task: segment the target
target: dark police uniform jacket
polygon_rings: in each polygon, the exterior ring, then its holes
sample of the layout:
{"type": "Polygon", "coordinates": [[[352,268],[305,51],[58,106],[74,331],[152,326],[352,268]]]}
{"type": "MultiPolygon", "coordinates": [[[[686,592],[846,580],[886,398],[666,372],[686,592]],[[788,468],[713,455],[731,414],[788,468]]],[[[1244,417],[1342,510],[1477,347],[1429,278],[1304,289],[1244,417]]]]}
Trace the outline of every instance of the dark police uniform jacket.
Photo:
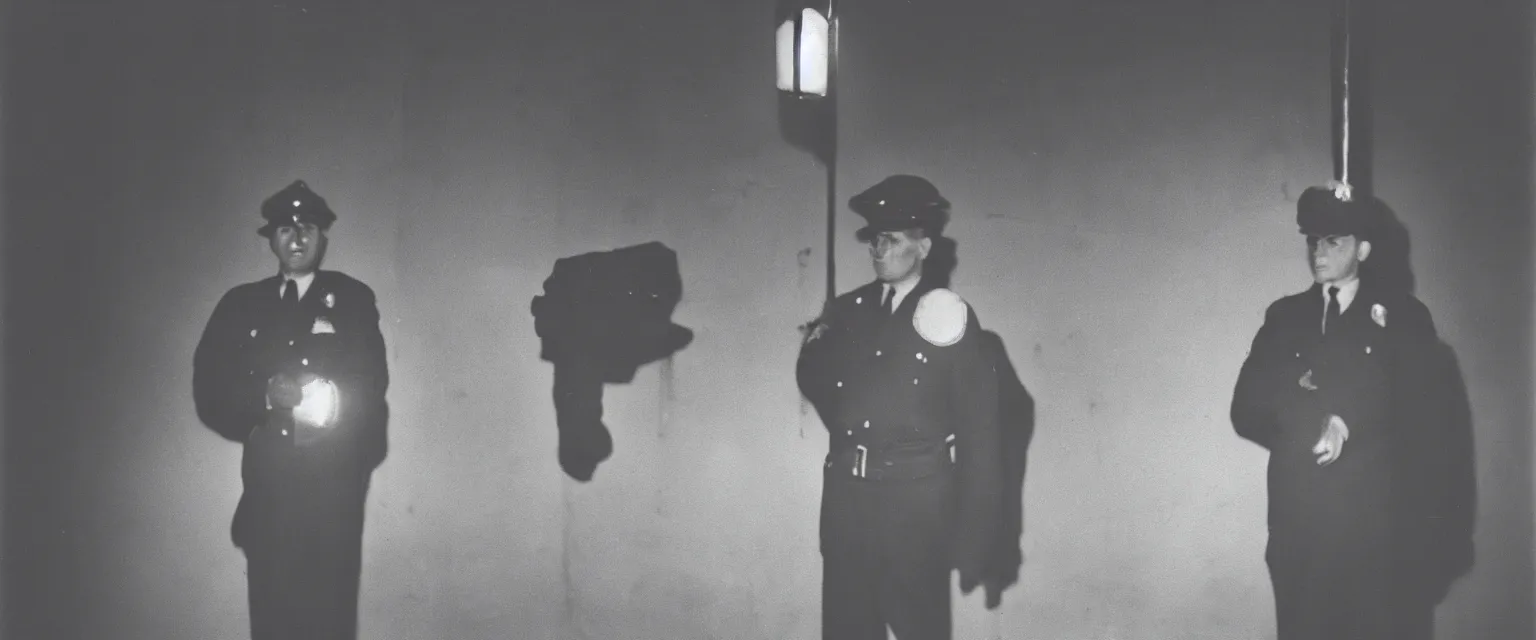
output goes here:
{"type": "MultiPolygon", "coordinates": [[[[882,284],[873,282],[832,300],[820,321],[826,328],[803,346],[797,364],[797,380],[802,393],[816,409],[830,434],[826,471],[827,483],[910,479],[954,473],[955,493],[944,511],[932,514],[930,525],[949,529],[954,563],[965,575],[979,575],[986,561],[1000,507],[1001,482],[997,374],[973,309],[951,293],[924,281],[911,291],[892,315],[880,311],[882,284]],[[952,344],[937,344],[923,337],[914,326],[914,314],[925,295],[964,307],[964,333],[952,344]]],[[[823,552],[832,544],[858,543],[847,536],[874,535],[867,523],[845,521],[859,511],[836,503],[836,492],[823,493],[821,536],[823,552]]]]}
{"type": "Polygon", "coordinates": [[[1448,428],[1448,387],[1438,355],[1439,344],[1429,310],[1409,293],[1382,289],[1363,279],[1351,305],[1323,332],[1326,301],[1321,284],[1274,302],[1268,309],[1235,385],[1230,415],[1236,433],[1270,451],[1268,475],[1270,539],[1266,557],[1276,580],[1277,600],[1307,597],[1301,592],[1344,580],[1384,587],[1403,576],[1393,574],[1393,560],[1426,549],[1445,513],[1458,507],[1446,500],[1447,494],[1420,490],[1440,482],[1434,461],[1448,428]],[[1338,460],[1320,467],[1312,451],[1330,414],[1340,416],[1350,432],[1338,460]],[[1372,572],[1374,577],[1348,574],[1352,572],[1372,572]]]}
{"type": "Polygon", "coordinates": [[[244,444],[242,474],[245,490],[234,517],[233,533],[237,546],[247,547],[287,535],[310,536],[332,533],[348,539],[359,533],[368,477],[385,455],[385,393],[389,378],[375,295],[367,285],[343,273],[320,270],[295,309],[281,302],[282,277],[275,276],[234,287],[219,300],[194,353],[194,401],[201,421],[226,439],[244,444]],[[307,372],[332,381],[340,391],[337,423],[313,443],[296,444],[291,414],[266,409],[267,379],[280,372],[295,374],[307,372]]]}

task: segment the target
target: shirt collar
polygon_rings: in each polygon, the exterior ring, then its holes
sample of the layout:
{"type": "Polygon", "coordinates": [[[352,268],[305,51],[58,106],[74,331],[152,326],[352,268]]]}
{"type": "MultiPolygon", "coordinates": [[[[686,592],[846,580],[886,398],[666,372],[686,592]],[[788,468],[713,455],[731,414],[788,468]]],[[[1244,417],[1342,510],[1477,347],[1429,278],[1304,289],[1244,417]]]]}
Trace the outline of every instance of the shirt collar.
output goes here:
{"type": "Polygon", "coordinates": [[[312,271],[306,274],[298,276],[291,276],[284,274],[280,274],[280,281],[279,294],[281,295],[282,288],[286,286],[287,281],[291,280],[297,283],[298,294],[299,298],[303,298],[315,278],[316,273],[312,271]]]}
{"type": "Polygon", "coordinates": [[[892,308],[899,308],[905,297],[915,289],[919,283],[918,278],[893,284],[883,283],[881,289],[882,300],[887,290],[894,288],[895,292],[892,302],[892,308]]]}
{"type": "Polygon", "coordinates": [[[1321,294],[1326,305],[1328,297],[1328,289],[1332,287],[1338,287],[1339,289],[1337,296],[1341,313],[1349,307],[1358,292],[1360,284],[1360,280],[1357,276],[1346,281],[1324,284],[1321,288],[1321,294]]]}

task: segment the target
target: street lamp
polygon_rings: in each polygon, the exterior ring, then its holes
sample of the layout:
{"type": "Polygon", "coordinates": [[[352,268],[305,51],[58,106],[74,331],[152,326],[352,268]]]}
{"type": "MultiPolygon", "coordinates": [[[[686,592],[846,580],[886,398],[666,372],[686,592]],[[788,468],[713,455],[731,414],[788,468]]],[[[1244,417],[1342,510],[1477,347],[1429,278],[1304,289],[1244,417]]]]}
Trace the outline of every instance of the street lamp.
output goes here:
{"type": "Polygon", "coordinates": [[[833,58],[836,18],[833,13],[833,0],[783,0],[779,6],[776,39],[778,88],[798,98],[820,99],[829,96],[834,64],[833,58]]]}
{"type": "Polygon", "coordinates": [[[780,116],[789,123],[791,142],[803,142],[826,166],[827,225],[827,301],[835,298],[836,168],[836,93],[838,22],[835,0],[778,0],[775,26],[777,88],[780,95],[780,116]]]}

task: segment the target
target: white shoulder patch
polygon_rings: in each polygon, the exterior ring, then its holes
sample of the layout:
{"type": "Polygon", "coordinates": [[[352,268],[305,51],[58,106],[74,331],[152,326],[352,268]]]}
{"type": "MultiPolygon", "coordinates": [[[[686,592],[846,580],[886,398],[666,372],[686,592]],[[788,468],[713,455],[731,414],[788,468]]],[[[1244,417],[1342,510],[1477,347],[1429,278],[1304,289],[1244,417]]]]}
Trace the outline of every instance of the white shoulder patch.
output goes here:
{"type": "Polygon", "coordinates": [[[940,288],[928,292],[919,299],[913,320],[914,327],[921,337],[937,346],[951,346],[963,339],[968,322],[968,306],[959,295],[948,289],[940,288]]]}

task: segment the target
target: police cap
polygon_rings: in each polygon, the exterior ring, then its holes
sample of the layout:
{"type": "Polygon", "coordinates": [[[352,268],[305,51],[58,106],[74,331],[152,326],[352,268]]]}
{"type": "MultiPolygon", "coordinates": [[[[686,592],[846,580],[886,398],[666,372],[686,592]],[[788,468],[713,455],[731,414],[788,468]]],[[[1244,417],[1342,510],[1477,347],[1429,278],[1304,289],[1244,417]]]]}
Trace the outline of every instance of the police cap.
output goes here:
{"type": "Polygon", "coordinates": [[[950,204],[928,180],[914,175],[893,175],[849,199],[849,207],[867,220],[867,225],[857,232],[857,237],[865,242],[881,231],[922,229],[931,234],[940,233],[948,218],[948,211],[950,204]]]}
{"type": "Polygon", "coordinates": [[[328,229],[335,220],[336,216],[324,199],[310,189],[303,180],[296,180],[285,188],[266,199],[261,206],[261,215],[268,223],[257,231],[263,237],[271,237],[275,230],[284,226],[295,226],[306,223],[311,223],[323,230],[328,229]]]}
{"type": "Polygon", "coordinates": [[[1301,234],[1321,237],[1351,235],[1363,240],[1373,240],[1379,231],[1379,210],[1377,201],[1373,198],[1357,194],[1349,200],[1341,199],[1332,188],[1320,187],[1310,187],[1298,198],[1296,220],[1301,234]]]}

